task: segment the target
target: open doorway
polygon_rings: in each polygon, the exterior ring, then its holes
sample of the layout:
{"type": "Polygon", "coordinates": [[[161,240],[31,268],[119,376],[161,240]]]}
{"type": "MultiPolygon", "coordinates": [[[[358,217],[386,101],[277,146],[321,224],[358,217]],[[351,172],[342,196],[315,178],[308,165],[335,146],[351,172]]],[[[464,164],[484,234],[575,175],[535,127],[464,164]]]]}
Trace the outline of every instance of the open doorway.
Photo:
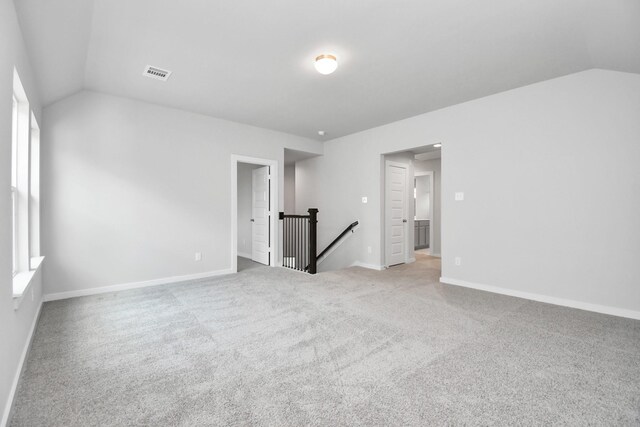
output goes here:
{"type": "MultiPolygon", "coordinates": [[[[284,181],[283,185],[284,211],[285,214],[306,214],[309,206],[297,206],[296,193],[301,190],[309,190],[310,184],[307,180],[299,179],[297,171],[300,163],[303,163],[307,160],[318,156],[320,154],[296,150],[284,148],[284,181]]],[[[304,195],[304,191],[301,193],[304,195]]]]}
{"type": "Polygon", "coordinates": [[[273,266],[277,265],[278,195],[278,177],[276,161],[233,155],[231,167],[232,183],[231,220],[232,218],[231,253],[232,271],[235,272],[264,265],[273,266]]]}
{"type": "Polygon", "coordinates": [[[394,153],[387,153],[382,156],[382,231],[383,265],[387,268],[416,261],[428,262],[432,265],[439,265],[440,247],[440,200],[441,154],[440,144],[436,144],[394,153]]]}
{"type": "Polygon", "coordinates": [[[441,179],[442,175],[441,158],[441,147],[432,145],[415,150],[414,163],[414,175],[416,208],[415,213],[415,244],[414,248],[416,255],[423,254],[440,258],[441,248],[441,179]]]}
{"type": "Polygon", "coordinates": [[[432,255],[434,233],[431,230],[433,220],[434,200],[433,202],[434,192],[434,171],[415,171],[414,172],[413,188],[414,208],[414,252],[432,255]]]}

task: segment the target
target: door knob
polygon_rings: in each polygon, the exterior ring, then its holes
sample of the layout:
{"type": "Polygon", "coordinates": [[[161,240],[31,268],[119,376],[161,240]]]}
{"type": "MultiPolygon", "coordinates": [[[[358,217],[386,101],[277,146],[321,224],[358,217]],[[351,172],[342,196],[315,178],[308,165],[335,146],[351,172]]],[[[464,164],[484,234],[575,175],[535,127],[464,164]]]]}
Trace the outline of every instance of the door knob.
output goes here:
{"type": "Polygon", "coordinates": [[[407,220],[405,219],[403,219],[403,223],[407,223],[407,220]]]}
{"type": "Polygon", "coordinates": [[[254,221],[253,217],[250,221],[250,222],[254,222],[254,221]]]}

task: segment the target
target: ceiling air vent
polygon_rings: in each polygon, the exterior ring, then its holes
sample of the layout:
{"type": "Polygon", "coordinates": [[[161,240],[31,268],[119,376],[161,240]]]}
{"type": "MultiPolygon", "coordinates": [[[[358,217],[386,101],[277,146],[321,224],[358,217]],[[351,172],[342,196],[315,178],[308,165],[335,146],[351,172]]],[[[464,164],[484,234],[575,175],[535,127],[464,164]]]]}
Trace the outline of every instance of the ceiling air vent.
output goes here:
{"type": "Polygon", "coordinates": [[[163,81],[167,81],[170,75],[171,75],[171,71],[161,69],[156,67],[151,66],[147,65],[143,73],[145,76],[159,80],[163,81]]]}

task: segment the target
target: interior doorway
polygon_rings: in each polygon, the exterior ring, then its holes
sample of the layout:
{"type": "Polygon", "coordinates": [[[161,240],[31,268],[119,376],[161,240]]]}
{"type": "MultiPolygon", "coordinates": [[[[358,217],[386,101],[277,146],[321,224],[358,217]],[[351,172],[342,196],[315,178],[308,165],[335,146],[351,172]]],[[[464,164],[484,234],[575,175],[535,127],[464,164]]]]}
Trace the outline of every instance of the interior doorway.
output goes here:
{"type": "MultiPolygon", "coordinates": [[[[304,180],[304,172],[300,180],[297,171],[302,163],[302,170],[306,160],[319,156],[320,154],[309,152],[284,148],[284,177],[283,186],[284,214],[306,214],[309,206],[302,205],[297,207],[296,192],[301,188],[310,189],[310,183],[304,180]]],[[[300,195],[304,196],[306,192],[302,191],[300,195]]]]}
{"type": "Polygon", "coordinates": [[[423,253],[428,255],[432,254],[434,234],[431,229],[432,228],[434,204],[434,171],[414,171],[414,185],[413,189],[414,205],[414,248],[415,252],[423,253]]]}
{"type": "Polygon", "coordinates": [[[429,255],[435,257],[441,257],[441,227],[442,223],[441,210],[442,164],[442,148],[438,144],[421,148],[414,159],[415,196],[416,200],[415,223],[417,236],[415,248],[416,254],[429,255]],[[428,248],[423,244],[425,237],[428,242],[428,248]]]}
{"type": "Polygon", "coordinates": [[[383,154],[381,158],[381,231],[381,264],[385,269],[397,265],[419,261],[440,268],[440,223],[441,145],[437,143],[403,151],[383,154]]]}
{"type": "Polygon", "coordinates": [[[244,270],[258,264],[273,266],[277,266],[278,250],[278,165],[276,160],[254,158],[250,157],[233,155],[231,159],[231,178],[232,183],[231,194],[231,270],[236,273],[240,264],[244,270]],[[241,262],[237,262],[240,256],[241,262]]]}

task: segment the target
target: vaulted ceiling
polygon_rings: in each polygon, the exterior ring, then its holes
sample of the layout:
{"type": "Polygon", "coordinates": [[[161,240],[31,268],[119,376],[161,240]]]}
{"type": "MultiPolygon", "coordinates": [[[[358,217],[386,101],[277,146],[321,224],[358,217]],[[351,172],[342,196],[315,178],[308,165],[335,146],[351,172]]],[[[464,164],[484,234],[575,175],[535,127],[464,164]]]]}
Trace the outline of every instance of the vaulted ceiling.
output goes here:
{"type": "Polygon", "coordinates": [[[51,104],[85,88],[314,138],[329,139],[495,93],[590,68],[603,68],[640,73],[640,0],[192,0],[14,0],[45,105],[51,104]],[[336,53],[340,68],[330,76],[319,75],[312,66],[316,54],[336,53]],[[173,71],[169,81],[163,82],[142,77],[144,66],[153,65],[173,71]],[[326,136],[318,137],[317,130],[326,130],[326,136]]]}

